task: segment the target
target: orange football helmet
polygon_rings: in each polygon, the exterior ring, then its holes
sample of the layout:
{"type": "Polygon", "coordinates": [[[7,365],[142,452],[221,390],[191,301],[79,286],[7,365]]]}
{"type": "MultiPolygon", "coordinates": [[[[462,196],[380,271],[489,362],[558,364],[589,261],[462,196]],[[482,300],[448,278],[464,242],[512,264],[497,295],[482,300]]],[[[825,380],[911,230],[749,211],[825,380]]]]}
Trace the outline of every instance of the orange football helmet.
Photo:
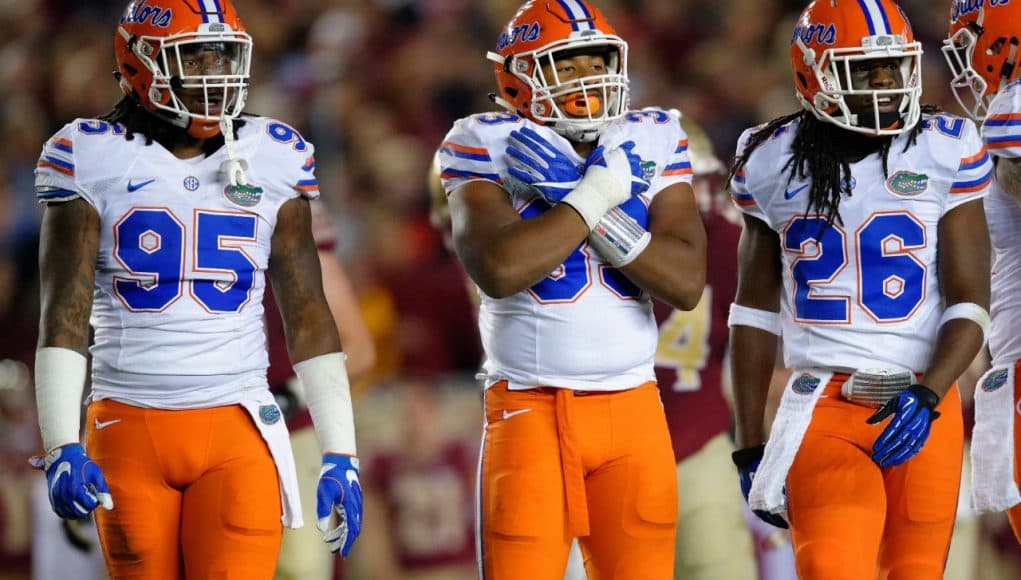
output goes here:
{"type": "Polygon", "coordinates": [[[911,129],[920,119],[921,71],[922,44],[915,41],[909,22],[897,4],[891,0],[818,0],[810,3],[798,18],[791,41],[790,55],[798,100],[817,118],[837,125],[845,129],[870,135],[895,135],[911,129]],[[851,74],[853,64],[861,60],[899,59],[903,87],[886,89],[854,89],[851,74]],[[846,96],[860,96],[871,97],[872,113],[856,114],[849,109],[846,96]],[[880,108],[900,99],[895,112],[883,113],[880,108]]]}
{"type": "Polygon", "coordinates": [[[594,141],[608,123],[625,116],[628,105],[627,43],[617,35],[600,11],[585,0],[531,0],[522,6],[500,34],[495,52],[487,52],[487,58],[493,62],[499,93],[490,96],[496,103],[512,112],[552,128],[570,140],[583,142],[594,141]],[[561,56],[588,52],[606,54],[606,73],[563,82],[558,79],[553,62],[561,56]],[[569,95],[573,115],[563,111],[556,101],[569,95]],[[546,78],[543,65],[548,65],[552,78],[546,78]]]}
{"type": "Polygon", "coordinates": [[[1001,88],[1019,76],[1019,42],[1021,38],[1021,6],[1018,2],[1010,3],[1004,0],[978,0],[962,1],[958,0],[951,2],[949,37],[943,41],[942,51],[952,72],[951,88],[957,100],[969,116],[979,121],[985,118],[989,103],[1001,88]]]}
{"type": "Polygon", "coordinates": [[[220,132],[220,121],[225,118],[232,119],[240,116],[246,99],[253,43],[230,0],[132,0],[120,20],[114,39],[119,83],[123,91],[148,109],[197,138],[209,138],[220,132]]]}

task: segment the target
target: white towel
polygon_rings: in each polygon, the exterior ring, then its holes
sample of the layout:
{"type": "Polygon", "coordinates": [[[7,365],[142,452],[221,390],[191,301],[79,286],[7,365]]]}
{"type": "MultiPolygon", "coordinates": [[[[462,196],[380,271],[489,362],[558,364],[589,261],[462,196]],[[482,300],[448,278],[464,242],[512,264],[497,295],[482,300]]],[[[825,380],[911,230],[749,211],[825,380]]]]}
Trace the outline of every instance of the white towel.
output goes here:
{"type": "Polygon", "coordinates": [[[972,499],[975,510],[980,513],[1003,511],[1021,502],[1021,494],[1014,478],[1014,390],[1016,386],[1014,365],[993,367],[976,383],[975,396],[975,425],[973,430],[971,447],[972,469],[972,499]]]}
{"type": "Polygon", "coordinates": [[[749,495],[749,503],[752,509],[761,510],[780,515],[786,519],[786,501],[784,489],[788,472],[793,462],[810,422],[814,408],[823,390],[833,376],[833,372],[823,369],[812,368],[794,370],[784,390],[776,416],[764,452],[764,456],[755,475],[749,495]]]}
{"type": "Polygon", "coordinates": [[[303,522],[295,464],[287,428],[272,394],[266,389],[245,392],[240,403],[249,413],[267,445],[275,464],[280,485],[281,502],[283,510],[281,518],[282,524],[286,527],[295,529],[303,527],[303,522]]]}

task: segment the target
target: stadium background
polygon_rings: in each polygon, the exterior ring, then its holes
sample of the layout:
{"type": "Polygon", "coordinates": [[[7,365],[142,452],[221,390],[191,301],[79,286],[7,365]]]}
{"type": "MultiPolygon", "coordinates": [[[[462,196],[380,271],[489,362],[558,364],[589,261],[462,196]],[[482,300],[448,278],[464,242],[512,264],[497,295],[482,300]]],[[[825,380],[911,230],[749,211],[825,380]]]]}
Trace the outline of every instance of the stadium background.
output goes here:
{"type": "MultiPolygon", "coordinates": [[[[485,96],[493,87],[492,70],[483,57],[520,2],[516,0],[234,0],[256,44],[248,111],[277,117],[292,124],[317,146],[318,178],[339,237],[338,253],[355,285],[364,315],[377,343],[378,363],[371,377],[357,384],[356,410],[362,454],[402,446],[409,425],[476,446],[480,415],[472,373],[481,353],[461,272],[429,224],[425,177],[433,152],[455,118],[494,108],[485,96]]],[[[114,26],[125,2],[106,0],[0,0],[0,208],[0,578],[29,578],[31,545],[31,489],[42,475],[29,470],[24,458],[38,450],[30,371],[35,348],[38,314],[36,250],[40,212],[33,195],[33,170],[43,141],[66,121],[106,113],[121,95],[112,77],[114,26]]],[[[631,48],[632,105],[677,107],[706,127],[720,157],[729,162],[742,129],[796,109],[787,57],[794,18],[805,3],[795,0],[596,0],[631,48]]],[[[938,44],[945,34],[948,0],[906,0],[901,3],[925,49],[923,101],[956,112],[938,44]]],[[[974,579],[1021,578],[1021,555],[1001,515],[981,519],[983,541],[974,555],[974,579]]],[[[470,515],[470,505],[451,505],[448,511],[470,515]]]]}

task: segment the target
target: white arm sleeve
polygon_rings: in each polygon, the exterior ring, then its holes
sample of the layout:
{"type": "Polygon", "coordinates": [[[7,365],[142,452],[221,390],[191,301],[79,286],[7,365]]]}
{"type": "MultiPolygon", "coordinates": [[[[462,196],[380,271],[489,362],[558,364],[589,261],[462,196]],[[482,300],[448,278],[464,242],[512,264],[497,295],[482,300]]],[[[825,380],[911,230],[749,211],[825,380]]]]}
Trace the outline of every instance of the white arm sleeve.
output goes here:
{"type": "Polygon", "coordinates": [[[356,456],[355,434],[349,381],[345,364],[346,355],[340,351],[315,357],[298,363],[293,366],[302,386],[322,452],[356,456]]]}
{"type": "Polygon", "coordinates": [[[44,449],[47,453],[60,446],[80,442],[80,418],[87,362],[84,356],[73,350],[61,347],[44,347],[36,350],[35,369],[35,389],[38,417],[44,449]]]}

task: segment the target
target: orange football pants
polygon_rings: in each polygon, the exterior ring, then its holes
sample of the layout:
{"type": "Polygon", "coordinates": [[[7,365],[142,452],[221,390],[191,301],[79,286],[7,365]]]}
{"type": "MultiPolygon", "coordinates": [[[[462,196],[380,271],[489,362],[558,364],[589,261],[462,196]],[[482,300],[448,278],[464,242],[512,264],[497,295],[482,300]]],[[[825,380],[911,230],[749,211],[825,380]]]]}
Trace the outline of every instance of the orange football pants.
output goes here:
{"type": "Polygon", "coordinates": [[[114,501],[113,511],[96,510],[97,525],[107,568],[112,579],[143,578],[147,580],[208,579],[273,579],[282,534],[281,505],[278,478],[270,453],[248,413],[238,405],[189,410],[162,410],[136,407],[105,399],[90,404],[87,414],[87,451],[103,471],[114,501]]]}
{"type": "Polygon", "coordinates": [[[512,391],[502,382],[490,387],[485,394],[486,427],[484,431],[479,481],[480,537],[480,573],[483,580],[562,580],[572,538],[578,537],[589,580],[662,580],[672,578],[677,504],[676,474],[670,437],[657,387],[651,382],[629,390],[605,393],[579,392],[551,387],[512,391]]]}
{"type": "Polygon", "coordinates": [[[816,407],[810,425],[787,478],[788,505],[798,578],[805,580],[942,580],[956,513],[963,455],[963,426],[960,397],[956,385],[949,390],[936,409],[942,414],[933,422],[929,438],[917,455],[899,466],[881,470],[871,459],[872,445],[890,420],[872,426],[865,422],[876,410],[846,401],[839,392],[848,375],[837,375],[830,381],[816,407]]]}
{"type": "MultiPolygon", "coordinates": [[[[1021,484],[1021,359],[1015,363],[1015,367],[1013,391],[1014,395],[1014,458],[1015,481],[1021,484]]],[[[1021,543],[1021,503],[1007,510],[1007,515],[1012,528],[1019,543],[1021,543]]]]}

